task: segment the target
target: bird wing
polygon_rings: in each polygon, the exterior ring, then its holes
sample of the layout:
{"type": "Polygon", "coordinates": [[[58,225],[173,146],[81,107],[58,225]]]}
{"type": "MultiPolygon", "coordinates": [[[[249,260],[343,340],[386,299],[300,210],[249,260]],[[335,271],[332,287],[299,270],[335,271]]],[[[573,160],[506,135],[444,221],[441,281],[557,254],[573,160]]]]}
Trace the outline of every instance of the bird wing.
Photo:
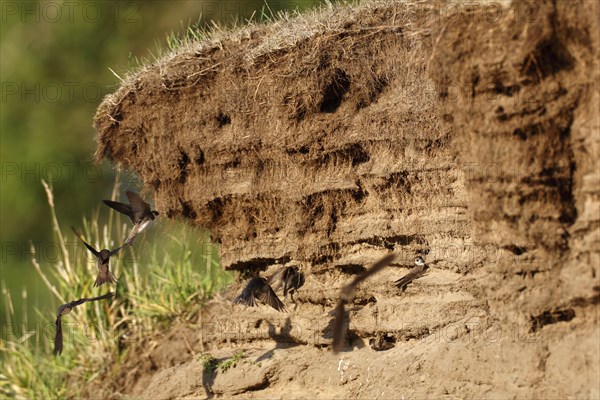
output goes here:
{"type": "Polygon", "coordinates": [[[122,214],[126,215],[128,217],[134,222],[134,214],[131,206],[127,204],[113,201],[109,200],[103,200],[104,204],[117,211],[122,214]]]}
{"type": "Polygon", "coordinates": [[[286,268],[281,268],[273,274],[267,278],[267,283],[272,287],[274,291],[278,290],[282,285],[283,280],[283,276],[286,270],[286,268]]]}
{"type": "Polygon", "coordinates": [[[111,257],[119,252],[124,246],[121,246],[117,248],[110,251],[110,253],[109,257],[111,257]]]}
{"type": "Polygon", "coordinates": [[[346,322],[348,321],[348,314],[345,308],[345,301],[341,299],[338,302],[334,312],[333,338],[332,347],[334,353],[338,353],[342,350],[347,328],[346,322]]]}
{"type": "Polygon", "coordinates": [[[89,301],[89,298],[81,298],[83,299],[76,300],[66,304],[64,305],[68,308],[72,308],[71,309],[88,301],[89,301]]]}
{"type": "Polygon", "coordinates": [[[402,288],[406,286],[412,282],[414,280],[420,277],[425,273],[426,269],[425,267],[417,266],[413,268],[408,272],[408,273],[399,279],[394,282],[394,283],[398,288],[402,288]]]}
{"type": "Polygon", "coordinates": [[[113,297],[114,297],[115,293],[113,292],[109,292],[103,295],[87,299],[87,301],[94,301],[106,299],[113,297]]]}
{"type": "Polygon", "coordinates": [[[281,312],[286,310],[284,303],[279,299],[269,284],[265,282],[264,287],[255,291],[257,298],[266,304],[277,310],[281,312]]]}
{"type": "Polygon", "coordinates": [[[390,253],[382,258],[374,264],[372,267],[356,277],[350,284],[353,287],[355,287],[363,281],[372,275],[378,272],[385,267],[391,263],[396,257],[396,254],[390,253]]]}
{"type": "Polygon", "coordinates": [[[61,316],[59,315],[55,321],[56,331],[54,342],[54,349],[53,354],[56,356],[62,353],[63,345],[62,325],[61,316]]]}
{"type": "Polygon", "coordinates": [[[135,219],[132,221],[135,223],[140,222],[144,214],[151,213],[151,209],[149,204],[143,201],[139,194],[131,191],[127,191],[126,194],[130,202],[135,219]]]}
{"type": "Polygon", "coordinates": [[[234,304],[240,304],[253,307],[257,305],[256,300],[252,294],[245,296],[244,293],[243,293],[236,297],[233,301],[234,304]]]}
{"type": "Polygon", "coordinates": [[[90,298],[82,298],[78,300],[73,301],[64,305],[65,306],[69,308],[73,308],[86,302],[93,301],[101,300],[103,299],[107,299],[114,296],[114,292],[109,292],[103,295],[90,298]]]}
{"type": "Polygon", "coordinates": [[[89,244],[85,241],[80,233],[75,227],[71,226],[72,229],[74,233],[84,244],[91,253],[98,258],[100,258],[100,252],[99,252],[89,244]]]}
{"type": "Polygon", "coordinates": [[[260,280],[257,282],[256,278],[252,278],[254,279],[249,280],[239,296],[234,299],[233,304],[241,304],[253,307],[257,306],[256,299],[254,295],[255,288],[257,284],[262,284],[262,281],[260,280]]]}

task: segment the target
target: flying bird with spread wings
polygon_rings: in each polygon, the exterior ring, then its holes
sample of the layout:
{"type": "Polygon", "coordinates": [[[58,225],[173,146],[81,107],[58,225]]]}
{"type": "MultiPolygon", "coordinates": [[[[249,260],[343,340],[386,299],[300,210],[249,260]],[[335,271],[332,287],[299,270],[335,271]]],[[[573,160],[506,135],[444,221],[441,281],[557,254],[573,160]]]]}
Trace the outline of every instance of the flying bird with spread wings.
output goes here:
{"type": "Polygon", "coordinates": [[[128,237],[125,242],[125,244],[132,244],[136,236],[149,226],[148,225],[160,214],[158,212],[151,209],[150,205],[143,200],[137,193],[128,190],[126,193],[130,204],[121,203],[109,200],[103,200],[104,204],[117,211],[129,217],[133,224],[133,226],[128,237]]]}
{"type": "Polygon", "coordinates": [[[58,309],[57,314],[57,318],[55,322],[56,332],[54,342],[54,350],[53,352],[55,356],[61,354],[63,349],[62,319],[62,315],[63,316],[71,312],[73,308],[80,305],[90,301],[95,301],[109,298],[114,296],[114,293],[110,292],[104,295],[91,298],[84,298],[61,305],[58,309]]]}
{"type": "Polygon", "coordinates": [[[388,254],[375,263],[373,266],[356,277],[348,284],[341,288],[340,298],[334,311],[333,340],[332,347],[334,353],[339,353],[342,349],[344,344],[349,321],[349,316],[347,310],[345,309],[345,305],[353,301],[355,297],[355,290],[358,285],[387,266],[396,258],[396,254],[388,254]]]}
{"type": "Polygon", "coordinates": [[[114,275],[110,272],[109,267],[109,263],[110,257],[118,253],[123,246],[117,248],[112,250],[102,249],[98,251],[84,240],[82,236],[79,231],[75,227],[71,227],[76,236],[80,239],[87,248],[97,259],[98,275],[93,287],[98,287],[105,283],[115,283],[116,279],[114,275]]]}
{"type": "Polygon", "coordinates": [[[256,276],[249,281],[238,297],[234,299],[233,304],[241,304],[254,307],[258,305],[257,300],[270,306],[276,310],[281,312],[286,310],[284,303],[279,299],[269,284],[266,278],[256,276]]]}

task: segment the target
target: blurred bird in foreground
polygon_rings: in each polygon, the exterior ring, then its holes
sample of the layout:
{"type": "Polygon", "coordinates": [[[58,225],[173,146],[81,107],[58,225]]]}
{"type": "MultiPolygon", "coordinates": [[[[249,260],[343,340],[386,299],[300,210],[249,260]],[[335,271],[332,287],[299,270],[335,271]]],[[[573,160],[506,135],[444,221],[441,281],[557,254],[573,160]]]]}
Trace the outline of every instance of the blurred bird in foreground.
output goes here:
{"type": "Polygon", "coordinates": [[[424,275],[429,267],[427,265],[422,257],[419,256],[415,258],[414,263],[415,266],[405,275],[401,278],[395,281],[394,283],[397,287],[403,291],[407,289],[405,288],[414,280],[419,278],[424,275]]]}
{"type": "Polygon", "coordinates": [[[61,305],[58,309],[57,314],[57,318],[55,322],[56,330],[55,338],[54,343],[54,350],[53,352],[55,356],[62,353],[63,346],[62,323],[61,316],[68,314],[75,307],[87,302],[91,301],[95,301],[109,298],[114,296],[114,293],[110,292],[101,296],[90,298],[84,298],[61,305]]]}
{"type": "Polygon", "coordinates": [[[267,282],[271,285],[272,289],[276,291],[283,286],[284,301],[287,297],[288,292],[293,303],[295,303],[293,296],[297,292],[299,288],[303,286],[305,282],[305,278],[303,273],[293,266],[288,267],[284,267],[269,277],[267,282]]]}
{"type": "Polygon", "coordinates": [[[71,227],[76,236],[80,239],[91,253],[97,258],[98,262],[98,275],[93,287],[98,287],[105,283],[115,283],[116,279],[114,275],[110,272],[109,267],[109,261],[110,257],[116,254],[123,246],[117,248],[113,250],[103,249],[98,251],[84,240],[81,234],[73,227],[71,227]]]}
{"type": "Polygon", "coordinates": [[[352,281],[341,289],[340,299],[334,311],[335,318],[333,328],[333,339],[332,348],[334,353],[340,352],[343,346],[349,322],[349,315],[345,308],[345,305],[353,301],[355,296],[355,288],[366,279],[378,272],[388,265],[395,259],[396,255],[394,254],[389,254],[378,261],[369,269],[363,272],[352,281]]]}
{"type": "Polygon", "coordinates": [[[121,203],[109,200],[102,200],[106,205],[123,214],[129,217],[133,224],[133,226],[128,237],[125,242],[125,244],[132,244],[136,236],[149,226],[148,225],[160,214],[156,211],[152,210],[149,204],[145,202],[137,193],[128,190],[126,193],[130,204],[121,203]]]}
{"type": "Polygon", "coordinates": [[[244,288],[242,292],[233,302],[235,304],[241,304],[254,307],[257,306],[257,299],[278,311],[286,311],[285,305],[283,303],[277,296],[269,284],[266,278],[258,276],[251,279],[244,288]]]}

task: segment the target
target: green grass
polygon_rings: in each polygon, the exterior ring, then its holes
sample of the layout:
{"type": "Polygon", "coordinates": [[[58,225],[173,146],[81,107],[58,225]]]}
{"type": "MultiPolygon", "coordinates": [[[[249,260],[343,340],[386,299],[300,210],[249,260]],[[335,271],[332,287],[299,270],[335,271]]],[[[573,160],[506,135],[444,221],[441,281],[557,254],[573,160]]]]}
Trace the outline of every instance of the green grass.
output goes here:
{"type": "MultiPolygon", "coordinates": [[[[32,245],[32,264],[56,300],[56,306],[79,298],[96,296],[113,290],[117,293],[113,299],[83,304],[62,318],[64,339],[63,354],[57,357],[52,356],[55,312],[49,315],[38,311],[40,320],[47,321],[36,329],[17,336],[18,329],[6,340],[0,341],[0,352],[3,364],[0,374],[0,398],[53,398],[80,397],[79,388],[97,377],[119,359],[119,342],[151,333],[159,326],[173,321],[190,319],[214,293],[226,287],[233,279],[232,274],[224,272],[219,265],[216,247],[209,242],[208,232],[195,229],[182,222],[173,222],[160,217],[149,231],[140,235],[133,246],[128,246],[111,258],[111,269],[118,279],[117,286],[93,288],[97,271],[96,262],[67,227],[62,228],[56,218],[52,189],[45,184],[55,237],[61,253],[59,262],[46,264],[38,260],[32,245]]],[[[104,206],[101,210],[109,215],[105,224],[99,225],[100,211],[95,211],[89,219],[83,218],[81,228],[87,241],[97,248],[114,248],[124,241],[131,226],[130,220],[104,206]]],[[[8,316],[15,315],[10,291],[2,286],[2,300],[8,316]]],[[[118,192],[118,185],[114,185],[113,199],[118,192]]]]}
{"type": "Polygon", "coordinates": [[[238,362],[247,357],[243,349],[238,351],[234,352],[233,357],[219,361],[213,356],[208,353],[204,353],[200,354],[198,358],[202,363],[203,369],[213,373],[216,370],[218,370],[222,373],[226,371],[230,368],[235,368],[238,362]]]}
{"type": "Polygon", "coordinates": [[[244,30],[255,30],[262,26],[273,25],[280,23],[284,25],[295,19],[305,18],[314,19],[324,10],[345,7],[359,2],[352,0],[329,0],[325,1],[300,1],[292,3],[294,7],[274,10],[267,4],[246,17],[240,15],[235,18],[221,21],[207,21],[200,18],[195,22],[189,21],[186,26],[182,20],[180,32],[172,31],[166,34],[164,44],[157,40],[153,50],[148,49],[148,56],[138,57],[129,54],[128,69],[120,75],[111,69],[114,76],[118,78],[122,85],[134,80],[137,73],[152,65],[160,65],[175,55],[187,50],[195,52],[195,47],[202,43],[208,43],[212,41],[219,42],[225,38],[234,36],[244,30]]]}

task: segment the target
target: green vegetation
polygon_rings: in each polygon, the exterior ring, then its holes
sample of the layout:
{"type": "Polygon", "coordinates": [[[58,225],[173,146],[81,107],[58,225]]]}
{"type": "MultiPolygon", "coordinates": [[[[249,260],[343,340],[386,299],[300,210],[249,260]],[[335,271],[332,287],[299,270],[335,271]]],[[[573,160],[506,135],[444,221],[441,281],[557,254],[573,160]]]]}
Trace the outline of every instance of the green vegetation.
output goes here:
{"type": "Polygon", "coordinates": [[[97,106],[132,70],[141,68],[170,52],[221,32],[220,26],[242,25],[247,19],[257,22],[274,19],[280,10],[302,10],[324,2],[320,0],[218,1],[184,2],[175,6],[170,2],[114,1],[83,3],[27,1],[2,3],[2,23],[0,27],[0,70],[2,77],[2,95],[0,111],[1,159],[0,240],[2,247],[0,324],[2,328],[0,339],[0,398],[55,398],[78,397],[79,384],[93,379],[121,357],[122,344],[153,331],[158,324],[191,317],[214,292],[226,286],[232,276],[221,271],[215,247],[208,242],[208,233],[159,216],[159,222],[138,238],[134,246],[125,249],[111,259],[111,269],[119,279],[115,298],[81,305],[63,318],[64,350],[60,357],[52,357],[55,312],[59,304],[105,293],[110,289],[92,287],[96,273],[96,262],[68,229],[73,224],[83,231],[87,240],[94,246],[112,248],[122,244],[131,223],[100,204],[102,198],[115,198],[125,190],[140,187],[137,177],[131,175],[120,178],[109,163],[93,165],[94,133],[92,122],[97,106]],[[42,190],[42,179],[50,183],[54,190],[42,190]],[[125,182],[122,188],[110,185],[114,180],[125,182]],[[81,221],[81,215],[89,210],[91,215],[81,221]],[[261,3],[257,11],[250,6],[261,3]]]}
{"type": "Polygon", "coordinates": [[[208,370],[210,372],[214,371],[216,368],[217,359],[209,353],[202,353],[198,356],[198,360],[202,362],[202,365],[204,370],[208,370]]]}
{"type": "Polygon", "coordinates": [[[217,364],[216,367],[222,373],[226,371],[230,368],[235,368],[238,362],[246,357],[244,350],[240,350],[235,352],[231,358],[222,361],[217,364]]]}
{"type": "MultiPolygon", "coordinates": [[[[54,357],[52,353],[55,315],[39,315],[40,319],[48,321],[37,329],[23,333],[13,332],[13,338],[1,342],[0,351],[4,359],[4,366],[0,381],[1,396],[32,398],[51,398],[80,397],[76,383],[87,382],[102,373],[109,363],[119,358],[119,347],[125,341],[153,332],[161,322],[190,319],[216,291],[227,286],[232,280],[232,274],[222,271],[219,265],[215,246],[208,241],[208,234],[189,227],[185,224],[158,220],[155,234],[161,238],[151,241],[142,234],[133,246],[125,248],[111,259],[111,269],[118,278],[115,299],[84,304],[63,317],[64,349],[62,356],[54,357]]],[[[60,304],[84,297],[92,297],[110,291],[108,287],[92,288],[97,273],[96,260],[89,256],[83,245],[71,246],[68,237],[77,243],[73,234],[65,235],[55,215],[53,191],[44,183],[49,203],[54,231],[62,252],[60,260],[50,265],[41,264],[33,254],[32,263],[49,290],[60,304]]],[[[107,224],[99,226],[97,213],[90,218],[82,220],[85,239],[98,248],[115,248],[126,238],[130,224],[121,220],[121,215],[110,211],[107,224]]],[[[3,288],[2,295],[7,315],[14,315],[13,302],[9,291],[3,288]]]]}
{"type": "Polygon", "coordinates": [[[226,371],[230,368],[235,368],[238,362],[247,357],[243,350],[235,351],[231,358],[224,359],[219,361],[215,357],[208,353],[204,353],[199,355],[199,359],[202,363],[204,369],[210,372],[213,372],[218,369],[222,373],[226,371]]]}
{"type": "MultiPolygon", "coordinates": [[[[58,247],[48,220],[41,179],[51,182],[55,188],[58,218],[65,226],[80,225],[80,216],[99,206],[100,199],[109,198],[115,172],[109,164],[94,165],[92,158],[95,146],[92,122],[95,111],[102,99],[120,84],[118,77],[125,77],[132,70],[154,61],[183,43],[208,37],[214,32],[250,19],[257,21],[271,18],[283,9],[300,10],[320,4],[322,0],[283,0],[189,1],[181,3],[136,1],[66,2],[23,1],[1,2],[0,47],[0,69],[2,80],[0,115],[1,144],[0,149],[1,169],[0,213],[2,220],[0,228],[2,282],[13,297],[14,314],[6,315],[6,307],[0,307],[0,324],[20,325],[27,320],[30,330],[39,321],[35,308],[50,309],[51,301],[45,284],[30,265],[29,240],[33,241],[41,260],[48,260],[46,253],[58,247]],[[20,294],[24,289],[29,293],[26,303],[20,294]]],[[[128,188],[138,188],[136,178],[128,181],[128,188]]]]}

